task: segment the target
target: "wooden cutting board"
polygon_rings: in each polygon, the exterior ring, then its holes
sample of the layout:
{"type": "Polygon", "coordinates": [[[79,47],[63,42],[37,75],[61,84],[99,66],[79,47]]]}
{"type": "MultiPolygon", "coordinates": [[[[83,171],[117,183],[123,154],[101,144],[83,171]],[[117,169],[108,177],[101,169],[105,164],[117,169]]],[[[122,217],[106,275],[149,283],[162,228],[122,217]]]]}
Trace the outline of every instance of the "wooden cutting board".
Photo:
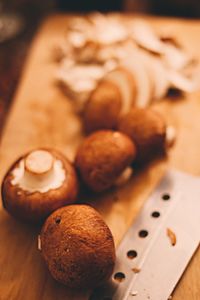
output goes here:
{"type": "MultiPolygon", "coordinates": [[[[74,112],[71,104],[55,85],[54,80],[56,65],[52,60],[52,51],[56,43],[63,38],[66,28],[66,23],[69,17],[56,15],[48,18],[44,23],[33,43],[15,99],[11,108],[3,134],[0,149],[0,176],[1,180],[11,163],[23,153],[35,147],[48,146],[57,148],[73,159],[77,147],[82,140],[81,122],[74,112]]],[[[168,158],[154,163],[144,170],[134,175],[130,182],[122,188],[110,192],[105,195],[90,199],[92,205],[98,209],[113,232],[114,238],[117,245],[142,206],[147,197],[166,170],[171,167],[196,175],[200,175],[200,93],[189,95],[186,99],[173,100],[167,99],[157,104],[158,109],[163,112],[169,121],[177,127],[178,133],[178,140],[168,158]]],[[[76,300],[87,299],[87,292],[73,292],[68,290],[63,286],[54,281],[49,274],[43,262],[37,249],[37,235],[40,230],[18,222],[1,209],[0,214],[0,300],[7,300],[68,300],[76,300]]],[[[186,270],[173,295],[173,300],[195,300],[200,299],[200,251],[198,250],[186,270]]],[[[163,19],[149,18],[151,24],[156,27],[163,25],[173,28],[173,32],[179,36],[193,52],[198,54],[200,47],[200,22],[174,19],[163,19]]]]}

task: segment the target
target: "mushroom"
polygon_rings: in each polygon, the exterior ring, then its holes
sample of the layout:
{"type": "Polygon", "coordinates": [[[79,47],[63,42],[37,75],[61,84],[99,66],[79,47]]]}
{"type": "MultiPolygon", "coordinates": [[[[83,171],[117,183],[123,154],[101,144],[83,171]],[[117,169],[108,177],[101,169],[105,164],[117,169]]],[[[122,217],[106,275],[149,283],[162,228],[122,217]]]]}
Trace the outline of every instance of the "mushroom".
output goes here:
{"type": "Polygon", "coordinates": [[[40,236],[41,244],[41,253],[45,261],[52,276],[58,281],[70,288],[79,289],[79,288],[90,289],[102,284],[111,276],[115,262],[115,248],[112,233],[98,212],[88,205],[70,205],[59,209],[50,215],[43,226],[40,236]]]}
{"type": "Polygon", "coordinates": [[[84,110],[83,121],[86,133],[89,133],[101,129],[112,129],[116,128],[120,114],[122,104],[121,99],[121,94],[118,86],[109,81],[103,80],[93,92],[89,100],[86,104],[84,110]]]}
{"type": "Polygon", "coordinates": [[[127,57],[122,63],[123,66],[130,72],[135,83],[136,94],[134,100],[134,102],[135,106],[140,107],[145,107],[149,105],[152,99],[153,95],[153,86],[152,79],[148,71],[149,66],[146,63],[146,62],[143,57],[139,51],[136,50],[132,52],[130,50],[129,54],[127,50],[127,57]]]}
{"type": "Polygon", "coordinates": [[[163,63],[162,59],[159,57],[152,55],[147,52],[143,50],[140,50],[140,54],[142,58],[142,60],[145,65],[147,73],[149,76],[152,86],[153,93],[149,99],[149,103],[150,102],[154,100],[159,100],[163,98],[167,93],[170,87],[170,83],[168,79],[166,67],[163,63]]]}
{"type": "Polygon", "coordinates": [[[136,43],[142,48],[147,50],[151,52],[159,55],[163,53],[163,44],[160,40],[159,38],[147,22],[143,21],[144,20],[136,19],[132,24],[132,28],[131,26],[132,32],[132,36],[136,43]]]}
{"type": "Polygon", "coordinates": [[[106,75],[102,81],[98,85],[91,95],[91,96],[86,104],[84,111],[84,126],[87,133],[92,132],[101,129],[115,129],[121,115],[129,111],[134,101],[134,96],[136,92],[135,87],[134,81],[131,76],[130,72],[129,72],[123,68],[117,68],[106,75]]]}
{"type": "Polygon", "coordinates": [[[136,160],[135,158],[136,163],[143,164],[147,163],[154,157],[159,154],[163,154],[167,152],[168,147],[172,146],[174,142],[175,138],[175,129],[171,126],[167,126],[165,121],[161,115],[155,110],[146,108],[142,109],[138,108],[134,108],[127,114],[123,116],[119,123],[118,129],[122,132],[130,137],[135,144],[137,149],[136,160]]]}
{"type": "Polygon", "coordinates": [[[56,209],[60,207],[74,202],[76,199],[78,191],[78,181],[74,168],[67,158],[57,151],[50,149],[36,149],[19,158],[11,167],[4,178],[2,185],[2,197],[4,208],[12,215],[23,220],[34,222],[39,222],[56,209]]]}
{"type": "Polygon", "coordinates": [[[101,130],[103,131],[98,131],[92,134],[85,139],[83,143],[78,150],[75,162],[77,168],[84,183],[92,190],[96,192],[100,192],[104,191],[108,189],[119,182],[119,178],[121,175],[124,179],[124,173],[133,161],[135,157],[135,152],[136,152],[134,143],[132,142],[130,138],[122,133],[108,130],[101,130]]]}
{"type": "Polygon", "coordinates": [[[88,98],[91,93],[96,87],[99,80],[105,75],[105,71],[103,67],[96,64],[76,64],[69,60],[66,60],[66,67],[64,64],[57,73],[57,82],[67,96],[68,95],[74,101],[77,107],[77,111],[81,112],[86,103],[88,98]]]}
{"type": "Polygon", "coordinates": [[[117,68],[106,75],[103,80],[99,83],[97,87],[92,93],[85,107],[84,112],[84,126],[87,133],[92,132],[101,129],[115,129],[120,118],[123,114],[128,112],[133,105],[136,92],[134,81],[130,73],[126,69],[122,68],[117,68]]]}

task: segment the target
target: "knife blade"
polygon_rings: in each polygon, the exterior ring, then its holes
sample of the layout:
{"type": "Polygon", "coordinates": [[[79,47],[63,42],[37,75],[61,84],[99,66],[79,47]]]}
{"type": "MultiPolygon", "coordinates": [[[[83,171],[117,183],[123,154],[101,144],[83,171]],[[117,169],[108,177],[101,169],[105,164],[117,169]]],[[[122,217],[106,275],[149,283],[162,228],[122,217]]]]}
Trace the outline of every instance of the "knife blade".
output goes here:
{"type": "Polygon", "coordinates": [[[184,271],[192,256],[198,247],[200,240],[200,179],[196,177],[178,171],[170,170],[162,179],[143,207],[139,215],[127,232],[117,250],[117,259],[113,274],[109,282],[105,285],[96,289],[91,296],[89,300],[167,300],[170,296],[184,271]]]}

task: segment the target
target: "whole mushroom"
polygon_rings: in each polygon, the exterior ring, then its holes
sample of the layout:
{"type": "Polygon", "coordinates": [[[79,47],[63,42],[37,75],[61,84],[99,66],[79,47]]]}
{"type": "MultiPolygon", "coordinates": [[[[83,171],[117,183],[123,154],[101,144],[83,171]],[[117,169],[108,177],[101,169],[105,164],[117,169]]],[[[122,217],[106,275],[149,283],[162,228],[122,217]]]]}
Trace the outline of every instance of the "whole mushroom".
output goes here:
{"type": "Polygon", "coordinates": [[[78,181],[76,173],[73,166],[65,156],[56,150],[50,149],[36,149],[21,157],[12,165],[4,178],[2,185],[2,199],[4,208],[12,215],[23,220],[34,222],[40,222],[52,212],[61,206],[72,203],[76,200],[78,189],[78,181]]]}
{"type": "Polygon", "coordinates": [[[71,288],[77,289],[82,288],[86,289],[93,288],[104,283],[111,276],[115,262],[115,248],[112,234],[108,227],[98,212],[88,205],[70,205],[59,209],[50,215],[43,226],[39,239],[40,241],[40,250],[51,274],[56,280],[71,288]]]}
{"type": "Polygon", "coordinates": [[[127,178],[127,172],[130,176],[131,174],[129,165],[130,166],[133,161],[135,157],[136,151],[134,144],[129,137],[122,133],[115,131],[105,130],[101,130],[103,131],[98,131],[92,134],[85,139],[83,143],[78,150],[75,161],[75,164],[79,172],[81,178],[86,185],[92,190],[96,192],[101,192],[106,190],[121,181],[120,179],[125,176],[127,178]]]}
{"type": "Polygon", "coordinates": [[[146,108],[134,108],[128,113],[122,117],[120,121],[118,126],[118,130],[129,136],[136,145],[137,151],[135,162],[141,164],[145,164],[158,155],[167,153],[168,148],[172,146],[175,140],[175,129],[171,126],[167,126],[165,121],[161,114],[156,111],[152,109],[146,108]]]}

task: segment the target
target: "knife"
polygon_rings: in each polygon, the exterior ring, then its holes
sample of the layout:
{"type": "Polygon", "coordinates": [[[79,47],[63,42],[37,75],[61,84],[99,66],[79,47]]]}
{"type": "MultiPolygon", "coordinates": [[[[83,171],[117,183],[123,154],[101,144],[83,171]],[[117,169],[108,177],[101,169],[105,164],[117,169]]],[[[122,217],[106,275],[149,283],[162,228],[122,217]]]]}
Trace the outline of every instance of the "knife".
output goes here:
{"type": "Polygon", "coordinates": [[[199,246],[200,240],[200,178],[196,177],[174,170],[170,170],[163,178],[149,198],[146,202],[142,210],[125,235],[117,250],[117,259],[113,274],[109,282],[93,291],[90,300],[168,300],[170,296],[194,253],[199,246]]]}

